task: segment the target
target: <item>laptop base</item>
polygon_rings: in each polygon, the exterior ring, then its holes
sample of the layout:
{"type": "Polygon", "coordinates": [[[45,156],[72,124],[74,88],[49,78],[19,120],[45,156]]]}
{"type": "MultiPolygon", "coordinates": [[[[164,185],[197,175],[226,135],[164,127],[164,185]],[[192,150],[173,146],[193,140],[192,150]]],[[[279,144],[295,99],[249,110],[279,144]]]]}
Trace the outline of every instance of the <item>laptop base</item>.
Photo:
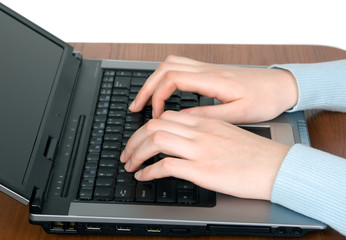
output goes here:
{"type": "Polygon", "coordinates": [[[88,234],[97,235],[144,236],[185,236],[216,235],[239,236],[248,236],[293,237],[301,237],[310,231],[297,227],[270,227],[248,226],[226,225],[189,226],[187,225],[155,225],[133,224],[129,225],[125,224],[99,223],[53,222],[45,222],[39,223],[35,222],[34,224],[40,224],[46,232],[52,234],[88,234]]]}

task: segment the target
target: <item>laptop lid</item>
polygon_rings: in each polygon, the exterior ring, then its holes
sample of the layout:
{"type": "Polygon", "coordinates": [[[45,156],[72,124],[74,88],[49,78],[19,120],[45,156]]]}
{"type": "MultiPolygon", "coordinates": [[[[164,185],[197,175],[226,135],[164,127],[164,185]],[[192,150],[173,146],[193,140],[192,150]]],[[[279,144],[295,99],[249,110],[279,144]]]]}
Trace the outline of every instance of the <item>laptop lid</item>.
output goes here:
{"type": "Polygon", "coordinates": [[[23,203],[28,203],[34,189],[43,191],[53,165],[55,148],[57,145],[76,77],[80,60],[72,56],[72,47],[45,31],[0,3],[0,28],[1,32],[0,43],[0,110],[1,114],[0,123],[0,190],[13,197],[23,203]]]}

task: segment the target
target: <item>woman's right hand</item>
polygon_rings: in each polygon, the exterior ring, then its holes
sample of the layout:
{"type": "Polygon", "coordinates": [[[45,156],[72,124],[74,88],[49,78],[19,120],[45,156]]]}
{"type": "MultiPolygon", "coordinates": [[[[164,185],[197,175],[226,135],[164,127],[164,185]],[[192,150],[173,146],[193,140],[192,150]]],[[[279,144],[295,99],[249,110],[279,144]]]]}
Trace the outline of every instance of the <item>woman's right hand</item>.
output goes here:
{"type": "Polygon", "coordinates": [[[298,98],[298,88],[294,76],[289,72],[285,70],[228,66],[224,65],[210,64],[182,57],[173,56],[169,56],[148,79],[137,95],[134,101],[130,106],[130,110],[134,112],[141,111],[144,106],[151,103],[153,110],[153,118],[157,118],[163,113],[165,101],[169,98],[176,89],[189,92],[195,92],[201,95],[219,100],[222,104],[218,105],[197,107],[181,110],[189,113],[217,118],[233,123],[247,123],[264,121],[272,119],[296,105],[298,98]]]}
{"type": "Polygon", "coordinates": [[[221,120],[175,111],[166,111],[157,119],[150,120],[132,135],[120,157],[121,161],[125,163],[125,169],[130,172],[136,172],[135,176],[138,181],[146,181],[167,177],[174,177],[190,181],[204,188],[218,192],[244,198],[261,199],[270,200],[272,188],[278,171],[290,147],[242,129],[236,126],[221,120]],[[169,156],[153,164],[142,168],[144,162],[159,153],[163,153],[169,156]]]}

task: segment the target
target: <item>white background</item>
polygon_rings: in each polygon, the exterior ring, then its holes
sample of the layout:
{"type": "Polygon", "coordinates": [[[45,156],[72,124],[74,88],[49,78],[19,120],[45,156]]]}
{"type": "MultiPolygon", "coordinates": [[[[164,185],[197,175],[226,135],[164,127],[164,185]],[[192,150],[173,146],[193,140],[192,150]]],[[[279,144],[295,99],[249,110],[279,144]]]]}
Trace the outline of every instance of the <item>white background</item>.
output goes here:
{"type": "Polygon", "coordinates": [[[159,43],[193,43],[250,44],[309,44],[333,46],[346,50],[346,17],[344,0],[189,0],[53,0],[6,0],[1,2],[63,40],[69,42],[159,43]]]}

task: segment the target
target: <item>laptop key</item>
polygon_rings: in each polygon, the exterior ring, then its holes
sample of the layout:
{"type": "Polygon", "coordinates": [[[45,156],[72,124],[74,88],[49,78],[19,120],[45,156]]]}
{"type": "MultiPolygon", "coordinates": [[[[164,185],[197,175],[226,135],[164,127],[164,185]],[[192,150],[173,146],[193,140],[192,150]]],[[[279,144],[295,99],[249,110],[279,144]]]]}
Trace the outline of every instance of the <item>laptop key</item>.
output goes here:
{"type": "Polygon", "coordinates": [[[106,133],[117,133],[122,134],[123,132],[123,128],[122,126],[110,125],[112,126],[107,126],[106,129],[106,133]]]}
{"type": "Polygon", "coordinates": [[[104,129],[105,127],[105,123],[103,122],[95,122],[93,125],[93,129],[97,129],[95,130],[100,129],[104,129]]]}
{"type": "Polygon", "coordinates": [[[114,87],[117,88],[121,88],[130,89],[131,79],[130,77],[117,76],[114,81],[114,87]]]}
{"type": "Polygon", "coordinates": [[[114,88],[112,94],[113,92],[113,96],[127,96],[129,95],[129,91],[128,89],[124,89],[114,88]]]}
{"type": "Polygon", "coordinates": [[[127,130],[136,130],[140,128],[141,124],[142,123],[138,123],[138,122],[136,123],[125,123],[124,129],[127,130]]]}
{"type": "Polygon", "coordinates": [[[165,106],[165,110],[170,110],[179,111],[181,109],[180,104],[168,103],[166,103],[165,106]]]}
{"type": "Polygon", "coordinates": [[[109,117],[119,117],[124,119],[126,115],[126,111],[124,110],[110,110],[108,114],[109,117]]]}
{"type": "Polygon", "coordinates": [[[128,97],[127,96],[123,96],[119,95],[118,97],[118,95],[114,95],[111,99],[112,102],[122,103],[126,103],[127,105],[128,101],[128,97]]]}
{"type": "Polygon", "coordinates": [[[117,174],[116,169],[114,168],[103,167],[99,169],[97,173],[97,176],[100,177],[111,177],[115,178],[117,174]]]}
{"type": "Polygon", "coordinates": [[[117,181],[118,184],[131,185],[131,186],[136,184],[136,181],[133,174],[131,173],[119,173],[118,172],[117,181]]]}
{"type": "Polygon", "coordinates": [[[183,180],[179,180],[178,183],[178,187],[176,187],[180,190],[194,190],[196,187],[196,185],[188,181],[183,180]]]}
{"type": "Polygon", "coordinates": [[[115,71],[113,70],[105,70],[104,75],[105,76],[114,76],[115,75],[115,71]]]}
{"type": "Polygon", "coordinates": [[[106,122],[107,118],[107,116],[105,115],[96,115],[95,119],[94,117],[94,122],[104,122],[102,123],[106,122]]]}
{"type": "Polygon", "coordinates": [[[110,107],[111,110],[119,110],[126,111],[128,107],[128,105],[124,103],[121,103],[111,102],[110,107]]]}
{"type": "Polygon", "coordinates": [[[81,185],[82,189],[90,189],[92,190],[95,184],[95,179],[93,178],[89,178],[91,179],[83,179],[81,185]]]}
{"type": "Polygon", "coordinates": [[[119,151],[115,151],[105,150],[101,152],[101,157],[102,159],[106,158],[119,159],[120,155],[119,151]]]}
{"type": "Polygon", "coordinates": [[[98,177],[96,181],[96,186],[103,187],[110,187],[114,189],[115,185],[115,178],[113,177],[98,177]]]}
{"type": "Polygon", "coordinates": [[[89,161],[98,161],[99,159],[99,153],[89,153],[87,156],[86,160],[89,161]]]}
{"type": "Polygon", "coordinates": [[[124,185],[120,184],[116,186],[115,193],[115,200],[122,201],[134,201],[135,195],[135,186],[128,185],[124,185]]]}
{"type": "Polygon", "coordinates": [[[101,150],[101,146],[99,145],[89,145],[88,152],[91,153],[99,153],[101,150]]]}
{"type": "Polygon", "coordinates": [[[191,101],[198,102],[198,95],[190,92],[183,92],[182,91],[181,96],[182,101],[191,101]]]}
{"type": "Polygon", "coordinates": [[[145,77],[133,77],[132,80],[131,85],[134,86],[143,86],[147,78],[145,77]]]}
{"type": "Polygon", "coordinates": [[[96,176],[96,172],[98,171],[94,170],[85,170],[83,173],[83,177],[86,178],[95,178],[96,176]]]}
{"type": "Polygon", "coordinates": [[[125,130],[123,134],[123,138],[125,139],[129,139],[134,133],[136,130],[125,130]]]}
{"type": "Polygon", "coordinates": [[[191,204],[196,203],[196,193],[193,191],[185,191],[183,192],[179,192],[177,195],[177,201],[178,203],[191,204]]]}
{"type": "Polygon", "coordinates": [[[129,71],[117,71],[116,74],[118,76],[132,76],[132,73],[129,71]]]}
{"type": "Polygon", "coordinates": [[[107,120],[107,124],[110,125],[118,125],[123,126],[124,124],[124,119],[122,118],[108,118],[107,120]]]}
{"type": "Polygon", "coordinates": [[[96,186],[94,192],[94,199],[97,200],[105,200],[110,201],[114,199],[114,189],[111,187],[104,187],[96,186]]]}
{"type": "Polygon", "coordinates": [[[82,200],[90,200],[92,199],[93,189],[81,189],[79,193],[79,199],[82,200]]]}
{"type": "Polygon", "coordinates": [[[108,133],[104,135],[104,140],[107,141],[118,141],[120,142],[122,138],[121,134],[116,134],[108,133]]]}
{"type": "Polygon", "coordinates": [[[90,140],[90,144],[95,145],[103,143],[102,142],[102,137],[92,137],[90,140]]]}
{"type": "Polygon", "coordinates": [[[138,122],[142,123],[143,119],[143,115],[139,113],[128,113],[126,116],[126,122],[138,122]]]}
{"type": "Polygon", "coordinates": [[[85,163],[85,167],[83,167],[87,170],[96,170],[98,167],[98,161],[88,161],[85,163]]]}
{"type": "Polygon", "coordinates": [[[116,141],[104,141],[103,145],[102,145],[104,150],[116,150],[120,151],[121,143],[116,141]]]}
{"type": "Polygon", "coordinates": [[[136,201],[145,202],[154,202],[155,200],[155,187],[154,183],[148,183],[138,182],[136,188],[136,201]]]}
{"type": "Polygon", "coordinates": [[[172,203],[176,202],[176,181],[172,179],[162,179],[157,181],[157,187],[156,198],[157,202],[168,203],[172,203]]]}
{"type": "Polygon", "coordinates": [[[143,77],[147,78],[149,75],[149,73],[145,72],[133,72],[133,77],[143,77]]]}
{"type": "Polygon", "coordinates": [[[181,109],[190,108],[198,106],[197,102],[191,101],[183,101],[181,104],[181,109]]]}
{"type": "Polygon", "coordinates": [[[116,168],[118,165],[119,163],[120,162],[114,159],[101,159],[99,163],[99,167],[103,167],[116,168]]]}

